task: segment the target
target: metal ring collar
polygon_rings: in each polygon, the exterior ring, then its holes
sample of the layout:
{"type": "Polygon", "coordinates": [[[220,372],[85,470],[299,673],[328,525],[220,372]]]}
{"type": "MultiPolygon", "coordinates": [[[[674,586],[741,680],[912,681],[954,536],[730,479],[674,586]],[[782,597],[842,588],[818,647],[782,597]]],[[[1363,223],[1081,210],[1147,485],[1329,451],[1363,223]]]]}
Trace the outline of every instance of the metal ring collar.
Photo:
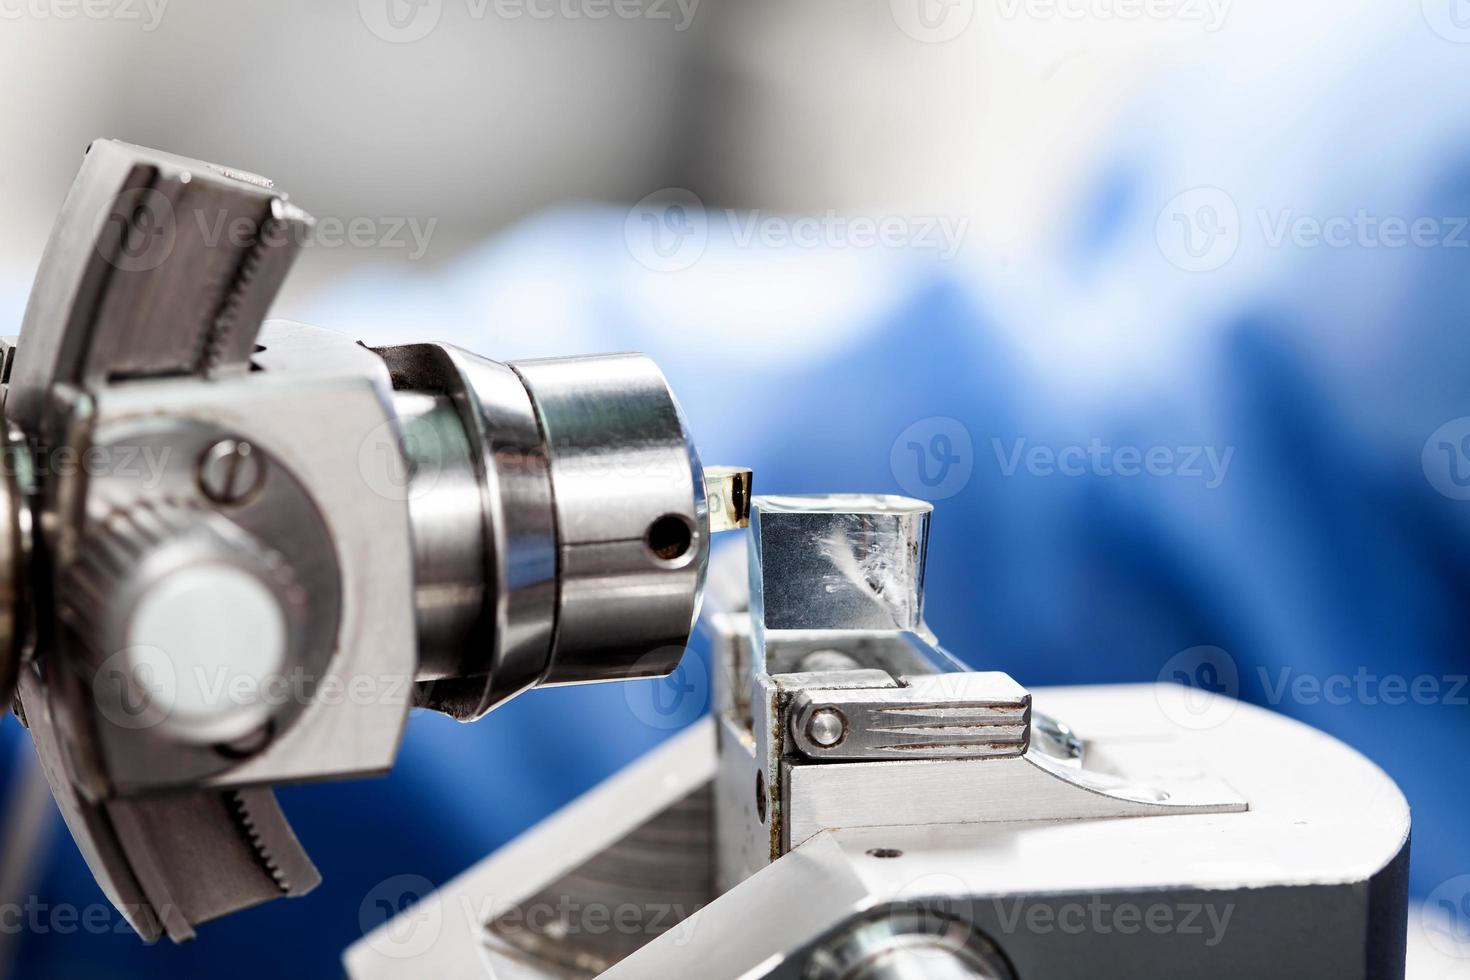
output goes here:
{"type": "Polygon", "coordinates": [[[422,486],[410,489],[409,504],[416,541],[421,695],[426,706],[463,720],[478,718],[500,702],[536,683],[546,672],[551,654],[556,607],[556,534],[547,457],[531,398],[510,368],[446,344],[419,344],[380,349],[399,392],[400,418],[452,408],[463,427],[463,442],[423,429],[406,428],[403,447],[422,486]],[[476,487],[472,496],[457,485],[457,470],[472,470],[476,487]],[[437,406],[409,406],[410,399],[437,398],[437,406]]]}

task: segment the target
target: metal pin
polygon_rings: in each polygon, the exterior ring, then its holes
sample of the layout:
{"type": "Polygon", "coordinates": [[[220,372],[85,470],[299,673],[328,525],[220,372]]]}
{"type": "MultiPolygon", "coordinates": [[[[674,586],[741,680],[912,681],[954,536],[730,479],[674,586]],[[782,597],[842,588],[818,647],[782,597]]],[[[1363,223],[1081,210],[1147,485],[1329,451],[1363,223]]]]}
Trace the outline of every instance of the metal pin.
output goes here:
{"type": "Polygon", "coordinates": [[[823,708],[814,713],[808,723],[807,730],[808,737],[819,746],[826,748],[834,747],[842,742],[847,733],[847,722],[842,713],[832,708],[823,708]]]}

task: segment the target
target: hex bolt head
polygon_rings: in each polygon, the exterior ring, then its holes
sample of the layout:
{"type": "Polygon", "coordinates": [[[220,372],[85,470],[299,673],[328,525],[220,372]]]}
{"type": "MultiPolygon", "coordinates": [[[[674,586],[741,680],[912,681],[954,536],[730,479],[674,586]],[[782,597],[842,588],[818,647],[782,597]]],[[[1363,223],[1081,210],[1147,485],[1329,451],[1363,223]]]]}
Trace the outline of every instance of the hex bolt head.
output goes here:
{"type": "Polygon", "coordinates": [[[206,450],[200,460],[198,478],[201,489],[210,500],[220,504],[237,504],[248,498],[259,488],[266,474],[262,454],[246,441],[227,438],[219,441],[206,450]]]}
{"type": "Polygon", "coordinates": [[[814,744],[824,748],[833,748],[843,741],[847,733],[847,721],[843,714],[835,708],[827,707],[814,712],[807,724],[807,735],[814,744]]]}

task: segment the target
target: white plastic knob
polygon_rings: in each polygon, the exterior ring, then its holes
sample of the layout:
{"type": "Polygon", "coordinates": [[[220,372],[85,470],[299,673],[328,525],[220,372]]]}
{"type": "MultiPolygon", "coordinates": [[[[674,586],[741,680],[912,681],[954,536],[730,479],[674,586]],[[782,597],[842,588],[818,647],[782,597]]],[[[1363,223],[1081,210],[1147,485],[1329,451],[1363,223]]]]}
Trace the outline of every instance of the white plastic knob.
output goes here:
{"type": "Polygon", "coordinates": [[[152,676],[150,695],[164,721],[181,731],[197,731],[212,741],[226,741],[246,735],[258,724],[260,709],[273,690],[285,690],[281,675],[288,657],[287,621],[276,597],[267,586],[247,570],[229,564],[200,564],[180,568],[153,584],[137,602],[126,629],[126,642],[135,671],[152,676]]]}

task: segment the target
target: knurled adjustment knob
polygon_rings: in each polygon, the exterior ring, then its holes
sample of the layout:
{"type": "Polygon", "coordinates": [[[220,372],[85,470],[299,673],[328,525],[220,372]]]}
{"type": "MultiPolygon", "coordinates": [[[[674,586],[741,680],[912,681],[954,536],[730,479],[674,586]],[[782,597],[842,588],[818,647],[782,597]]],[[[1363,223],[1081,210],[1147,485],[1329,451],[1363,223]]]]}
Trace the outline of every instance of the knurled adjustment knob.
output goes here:
{"type": "Polygon", "coordinates": [[[308,609],[305,594],[285,559],[250,533],[213,511],[173,504],[142,504],[115,511],[88,530],[78,559],[68,569],[62,583],[61,614],[95,672],[91,683],[101,715],[116,725],[133,730],[146,729],[192,744],[227,745],[266,730],[272,715],[291,696],[290,668],[300,663],[308,609]]]}

